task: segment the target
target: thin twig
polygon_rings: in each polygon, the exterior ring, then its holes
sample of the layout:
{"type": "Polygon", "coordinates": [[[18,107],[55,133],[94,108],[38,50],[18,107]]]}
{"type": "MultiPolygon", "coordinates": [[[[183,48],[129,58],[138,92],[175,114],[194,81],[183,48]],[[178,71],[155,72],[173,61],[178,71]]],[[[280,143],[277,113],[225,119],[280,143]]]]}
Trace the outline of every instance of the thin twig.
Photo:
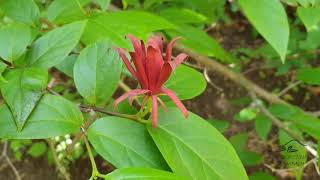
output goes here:
{"type": "Polygon", "coordinates": [[[4,143],[3,148],[2,155],[1,153],[0,159],[0,161],[3,157],[5,161],[7,161],[8,164],[11,168],[15,175],[17,180],[21,180],[22,179],[18,171],[11,160],[10,159],[8,155],[7,156],[8,143],[7,139],[4,143]]]}
{"type": "Polygon", "coordinates": [[[212,82],[208,74],[208,70],[205,68],[203,72],[205,78],[207,82],[220,92],[224,91],[223,90],[223,89],[218,86],[214,83],[212,82]]]}
{"type": "Polygon", "coordinates": [[[293,88],[301,84],[303,82],[301,81],[297,81],[293,83],[292,83],[288,86],[285,88],[280,92],[278,94],[279,97],[283,96],[285,94],[293,88]]]}

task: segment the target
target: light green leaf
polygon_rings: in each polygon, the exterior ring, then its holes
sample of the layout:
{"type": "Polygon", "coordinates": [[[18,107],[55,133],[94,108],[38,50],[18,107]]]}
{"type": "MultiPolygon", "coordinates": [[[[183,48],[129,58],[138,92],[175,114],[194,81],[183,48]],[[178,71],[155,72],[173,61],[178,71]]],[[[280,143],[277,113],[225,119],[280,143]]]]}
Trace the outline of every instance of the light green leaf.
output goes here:
{"type": "Polygon", "coordinates": [[[78,108],[71,102],[67,100],[60,96],[44,95],[41,100],[37,106],[32,113],[23,130],[19,132],[16,127],[13,118],[9,109],[5,104],[0,107],[0,126],[0,138],[11,139],[41,139],[64,135],[72,133],[78,132],[82,123],[83,119],[82,114],[78,108]]]}
{"type": "Polygon", "coordinates": [[[254,172],[250,177],[249,176],[250,180],[277,180],[275,177],[265,172],[254,172]]]}
{"type": "Polygon", "coordinates": [[[86,24],[86,21],[78,21],[55,29],[41,37],[35,42],[27,59],[32,66],[42,67],[47,68],[54,66],[58,64],[67,57],[67,56],[71,51],[77,44],[82,34],[84,28],[86,24]]]}
{"type": "Polygon", "coordinates": [[[68,56],[61,62],[61,63],[55,66],[58,70],[64,73],[70,77],[73,77],[73,73],[74,65],[78,57],[77,55],[73,54],[68,56]]]}
{"type": "Polygon", "coordinates": [[[320,68],[303,68],[298,70],[297,79],[302,81],[308,84],[315,85],[320,85],[320,68]]]}
{"type": "Polygon", "coordinates": [[[47,151],[47,147],[46,143],[42,142],[36,142],[38,143],[33,143],[31,147],[28,149],[27,154],[28,154],[35,158],[42,156],[47,151]]]}
{"type": "Polygon", "coordinates": [[[11,62],[17,59],[24,53],[25,53],[27,46],[31,43],[32,39],[31,30],[27,25],[15,23],[14,24],[10,24],[6,26],[1,27],[0,30],[0,57],[7,61],[11,62]]]}
{"type": "Polygon", "coordinates": [[[286,13],[280,1],[278,0],[240,0],[239,3],[245,14],[249,20],[261,35],[266,39],[277,52],[281,58],[284,63],[287,50],[288,43],[289,37],[289,26],[286,13]]]}
{"type": "Polygon", "coordinates": [[[1,62],[0,63],[0,87],[1,87],[3,83],[7,83],[7,80],[2,76],[4,75],[2,75],[5,70],[6,70],[7,66],[5,63],[1,62]]]}
{"type": "Polygon", "coordinates": [[[27,120],[29,116],[42,96],[43,92],[47,85],[48,77],[48,73],[46,69],[32,68],[25,68],[21,69],[16,69],[12,70],[5,74],[5,79],[9,82],[2,84],[1,88],[1,92],[12,113],[18,129],[20,131],[23,127],[27,120]]]}
{"type": "Polygon", "coordinates": [[[170,89],[174,91],[181,100],[190,99],[191,99],[201,94],[206,88],[207,83],[202,74],[194,69],[184,65],[180,65],[176,70],[171,76],[169,80],[166,82],[165,86],[170,89]]]}
{"type": "Polygon", "coordinates": [[[211,124],[218,130],[222,133],[226,131],[228,128],[230,124],[231,123],[225,120],[220,120],[212,119],[208,119],[210,120],[206,120],[211,124]]]}
{"type": "Polygon", "coordinates": [[[101,9],[105,11],[108,7],[111,1],[112,0],[97,0],[97,2],[101,8],[101,9]]]}
{"type": "Polygon", "coordinates": [[[208,18],[205,16],[194,11],[190,9],[182,8],[167,8],[161,11],[160,10],[160,15],[168,20],[168,21],[179,24],[190,23],[203,23],[208,22],[208,18]]]}
{"type": "Polygon", "coordinates": [[[118,46],[126,48],[131,48],[130,44],[128,40],[125,40],[125,36],[129,34],[133,34],[141,38],[146,39],[154,31],[166,29],[171,29],[175,28],[175,26],[162,17],[145,12],[139,11],[119,11],[121,12],[105,13],[100,13],[92,16],[89,20],[82,39],[86,44],[91,44],[98,40],[102,39],[106,39],[110,40],[118,46]]]}
{"type": "Polygon", "coordinates": [[[272,126],[272,122],[268,117],[263,115],[260,115],[256,117],[255,123],[255,127],[256,131],[261,139],[265,141],[267,140],[268,135],[271,130],[272,126]]]}
{"type": "Polygon", "coordinates": [[[257,109],[251,108],[246,108],[242,109],[238,114],[236,114],[235,118],[237,121],[244,122],[253,120],[256,117],[257,113],[257,109]]]}
{"type": "Polygon", "coordinates": [[[236,153],[231,144],[226,140],[222,134],[207,122],[198,116],[190,112],[189,118],[185,119],[179,109],[170,107],[167,112],[160,109],[159,114],[159,123],[157,128],[153,128],[151,124],[148,124],[148,130],[156,144],[174,173],[193,179],[205,180],[208,179],[236,179],[243,180],[248,178],[239,158],[236,153]]]}
{"type": "Polygon", "coordinates": [[[105,178],[105,180],[148,180],[152,179],[159,180],[183,180],[186,178],[179,177],[174,174],[170,172],[160,170],[156,169],[148,168],[126,168],[122,169],[118,169],[108,174],[105,178]]]}
{"type": "Polygon", "coordinates": [[[55,23],[59,24],[63,24],[75,21],[84,19],[86,17],[86,13],[81,4],[79,0],[56,0],[52,2],[48,8],[48,13],[47,15],[49,20],[55,23]]]}
{"type": "Polygon", "coordinates": [[[80,54],[74,66],[74,78],[76,87],[79,92],[89,103],[94,104],[101,104],[107,102],[113,94],[117,88],[120,77],[122,70],[122,62],[119,55],[113,48],[111,43],[106,41],[102,41],[93,44],[85,48],[80,54]]]}
{"type": "Polygon", "coordinates": [[[38,23],[39,19],[40,13],[39,9],[36,4],[33,0],[2,0],[0,3],[0,7],[4,12],[6,15],[7,16],[17,21],[18,21],[29,24],[34,26],[35,25],[38,23]]]}
{"type": "Polygon", "coordinates": [[[320,21],[320,7],[308,7],[306,8],[302,7],[298,7],[297,12],[298,15],[301,20],[305,26],[307,30],[307,31],[311,31],[312,29],[317,28],[317,25],[320,21]]]}
{"type": "Polygon", "coordinates": [[[144,125],[130,120],[112,116],[109,117],[101,118],[91,125],[88,131],[88,136],[91,143],[94,146],[95,150],[109,162],[116,166],[117,168],[134,167],[148,167],[162,169],[168,169],[167,165],[155,145],[148,133],[144,125]]]}

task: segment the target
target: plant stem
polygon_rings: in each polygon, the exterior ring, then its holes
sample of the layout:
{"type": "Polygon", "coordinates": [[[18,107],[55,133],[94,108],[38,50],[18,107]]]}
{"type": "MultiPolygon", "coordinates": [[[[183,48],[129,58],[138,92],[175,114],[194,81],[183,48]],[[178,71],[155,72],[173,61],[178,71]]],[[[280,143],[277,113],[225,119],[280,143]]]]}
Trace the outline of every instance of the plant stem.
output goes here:
{"type": "Polygon", "coordinates": [[[84,139],[83,137],[86,146],[89,157],[91,163],[92,169],[92,177],[91,175],[90,180],[92,180],[99,176],[100,174],[98,170],[97,166],[95,162],[95,160],[92,153],[91,148],[86,136],[84,136],[84,139]]]}

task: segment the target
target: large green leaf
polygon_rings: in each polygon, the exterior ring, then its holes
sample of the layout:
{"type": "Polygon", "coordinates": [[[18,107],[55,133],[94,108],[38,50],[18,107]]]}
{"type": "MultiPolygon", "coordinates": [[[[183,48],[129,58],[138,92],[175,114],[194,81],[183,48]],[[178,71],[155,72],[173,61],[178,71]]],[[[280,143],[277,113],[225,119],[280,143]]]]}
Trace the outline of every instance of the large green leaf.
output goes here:
{"type": "Polygon", "coordinates": [[[102,41],[93,44],[85,48],[80,54],[74,66],[74,78],[76,87],[79,92],[89,103],[94,104],[99,104],[107,102],[113,94],[117,87],[120,77],[122,70],[122,62],[117,52],[113,48],[111,43],[106,41],[102,41]]]}
{"type": "Polygon", "coordinates": [[[178,96],[181,100],[194,98],[195,97],[201,94],[206,88],[207,83],[202,74],[194,69],[184,65],[180,65],[176,70],[170,78],[165,85],[168,88],[176,92],[178,96]]]}
{"type": "Polygon", "coordinates": [[[32,66],[43,67],[48,68],[58,64],[67,57],[67,56],[71,51],[77,44],[81,36],[87,21],[79,21],[55,29],[46,34],[37,40],[32,47],[28,57],[27,56],[27,60],[32,66]]]}
{"type": "Polygon", "coordinates": [[[298,70],[297,79],[302,81],[308,84],[315,85],[320,85],[320,68],[303,68],[298,70]]]}
{"type": "Polygon", "coordinates": [[[139,11],[120,11],[122,12],[104,13],[100,13],[92,16],[89,20],[82,39],[85,43],[89,44],[94,42],[100,39],[108,39],[112,41],[117,45],[126,48],[130,48],[129,41],[125,40],[125,36],[129,34],[134,34],[139,37],[145,39],[149,36],[151,32],[159,30],[176,28],[175,26],[162,17],[154,15],[150,13],[139,11]]]}
{"type": "Polygon", "coordinates": [[[48,73],[46,69],[32,68],[25,68],[21,69],[16,69],[12,70],[5,74],[5,79],[9,82],[2,84],[1,88],[1,92],[6,102],[10,108],[17,126],[18,130],[22,130],[23,127],[34,108],[41,97],[45,88],[46,88],[48,79],[48,73]]]}
{"type": "Polygon", "coordinates": [[[7,16],[17,21],[18,21],[32,25],[38,24],[40,13],[39,9],[36,4],[33,0],[3,0],[1,1],[0,2],[0,7],[4,12],[7,16]]]}
{"type": "Polygon", "coordinates": [[[170,172],[160,170],[156,169],[148,168],[125,168],[123,169],[118,169],[109,174],[104,178],[107,180],[148,180],[152,179],[159,180],[182,180],[186,178],[179,177],[174,174],[170,172]]]}
{"type": "Polygon", "coordinates": [[[153,128],[151,124],[148,125],[148,130],[173,172],[179,175],[188,177],[192,179],[199,179],[203,180],[210,179],[235,179],[239,180],[248,179],[244,168],[240,160],[232,146],[224,137],[222,134],[207,122],[198,116],[190,112],[189,118],[185,119],[179,109],[170,107],[167,112],[160,110],[159,113],[159,121],[158,128],[153,128]]]}
{"type": "Polygon", "coordinates": [[[11,62],[19,58],[26,50],[27,46],[31,43],[32,39],[31,30],[27,25],[15,23],[0,28],[0,56],[5,60],[11,62]]]}
{"type": "Polygon", "coordinates": [[[282,61],[284,63],[287,50],[288,43],[289,37],[289,26],[286,13],[280,1],[278,0],[240,0],[239,2],[245,14],[249,20],[258,31],[271,45],[277,52],[280,56],[282,61]]]}
{"type": "Polygon", "coordinates": [[[56,23],[60,24],[72,22],[78,20],[84,19],[86,17],[86,13],[81,4],[79,0],[56,0],[52,2],[48,8],[48,13],[47,15],[49,20],[56,23]]]}
{"type": "Polygon", "coordinates": [[[78,108],[71,102],[59,96],[44,95],[41,100],[35,109],[32,113],[23,130],[19,132],[16,127],[12,116],[9,109],[6,105],[2,105],[0,109],[0,138],[15,139],[41,139],[53,137],[73,133],[79,131],[81,125],[83,120],[82,114],[78,108]]]}
{"type": "Polygon", "coordinates": [[[301,19],[307,30],[307,31],[311,31],[312,29],[316,29],[317,27],[317,25],[320,21],[320,7],[308,7],[306,8],[302,7],[298,7],[297,12],[298,15],[300,19],[301,19]]]}
{"type": "Polygon", "coordinates": [[[58,70],[64,73],[70,77],[73,77],[73,73],[74,65],[78,57],[78,55],[73,54],[68,56],[61,62],[61,63],[55,66],[58,70]]]}
{"type": "Polygon", "coordinates": [[[98,120],[93,124],[90,127],[88,131],[88,136],[91,143],[94,146],[95,150],[109,162],[116,166],[117,168],[134,167],[150,167],[160,169],[168,169],[167,165],[161,155],[148,133],[144,125],[134,122],[130,120],[117,117],[110,116],[98,120]]]}
{"type": "Polygon", "coordinates": [[[188,23],[203,23],[208,22],[208,18],[205,16],[194,11],[190,9],[182,8],[167,8],[161,11],[160,10],[160,15],[165,18],[171,22],[179,24],[188,23]]]}

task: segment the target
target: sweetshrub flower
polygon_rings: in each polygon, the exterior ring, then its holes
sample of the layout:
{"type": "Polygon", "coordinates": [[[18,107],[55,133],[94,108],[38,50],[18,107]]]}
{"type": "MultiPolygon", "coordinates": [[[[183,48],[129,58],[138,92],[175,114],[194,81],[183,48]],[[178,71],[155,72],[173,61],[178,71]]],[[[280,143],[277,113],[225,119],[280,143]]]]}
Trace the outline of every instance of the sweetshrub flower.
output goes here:
{"type": "Polygon", "coordinates": [[[135,89],[131,91],[124,94],[117,99],[116,99],[114,104],[116,107],[119,103],[128,98],[130,103],[132,103],[134,97],[138,96],[143,95],[145,96],[142,108],[148,99],[151,97],[152,101],[152,114],[153,126],[157,128],[158,118],[158,101],[165,108],[164,104],[158,96],[162,94],[168,95],[187,118],[188,116],[188,111],[173,91],[164,87],[165,82],[168,80],[171,74],[176,68],[180,64],[188,57],[186,54],[182,53],[177,56],[174,60],[171,60],[172,54],[172,50],[175,43],[179,38],[175,38],[169,43],[167,47],[165,56],[163,56],[163,37],[152,37],[149,39],[146,48],[143,41],[138,39],[132,35],[128,35],[128,37],[131,41],[134,48],[134,52],[129,52],[132,61],[134,65],[134,68],[126,55],[126,50],[122,48],[116,48],[120,55],[127,68],[130,72],[134,78],[136,78],[139,82],[141,89],[135,89]]]}

